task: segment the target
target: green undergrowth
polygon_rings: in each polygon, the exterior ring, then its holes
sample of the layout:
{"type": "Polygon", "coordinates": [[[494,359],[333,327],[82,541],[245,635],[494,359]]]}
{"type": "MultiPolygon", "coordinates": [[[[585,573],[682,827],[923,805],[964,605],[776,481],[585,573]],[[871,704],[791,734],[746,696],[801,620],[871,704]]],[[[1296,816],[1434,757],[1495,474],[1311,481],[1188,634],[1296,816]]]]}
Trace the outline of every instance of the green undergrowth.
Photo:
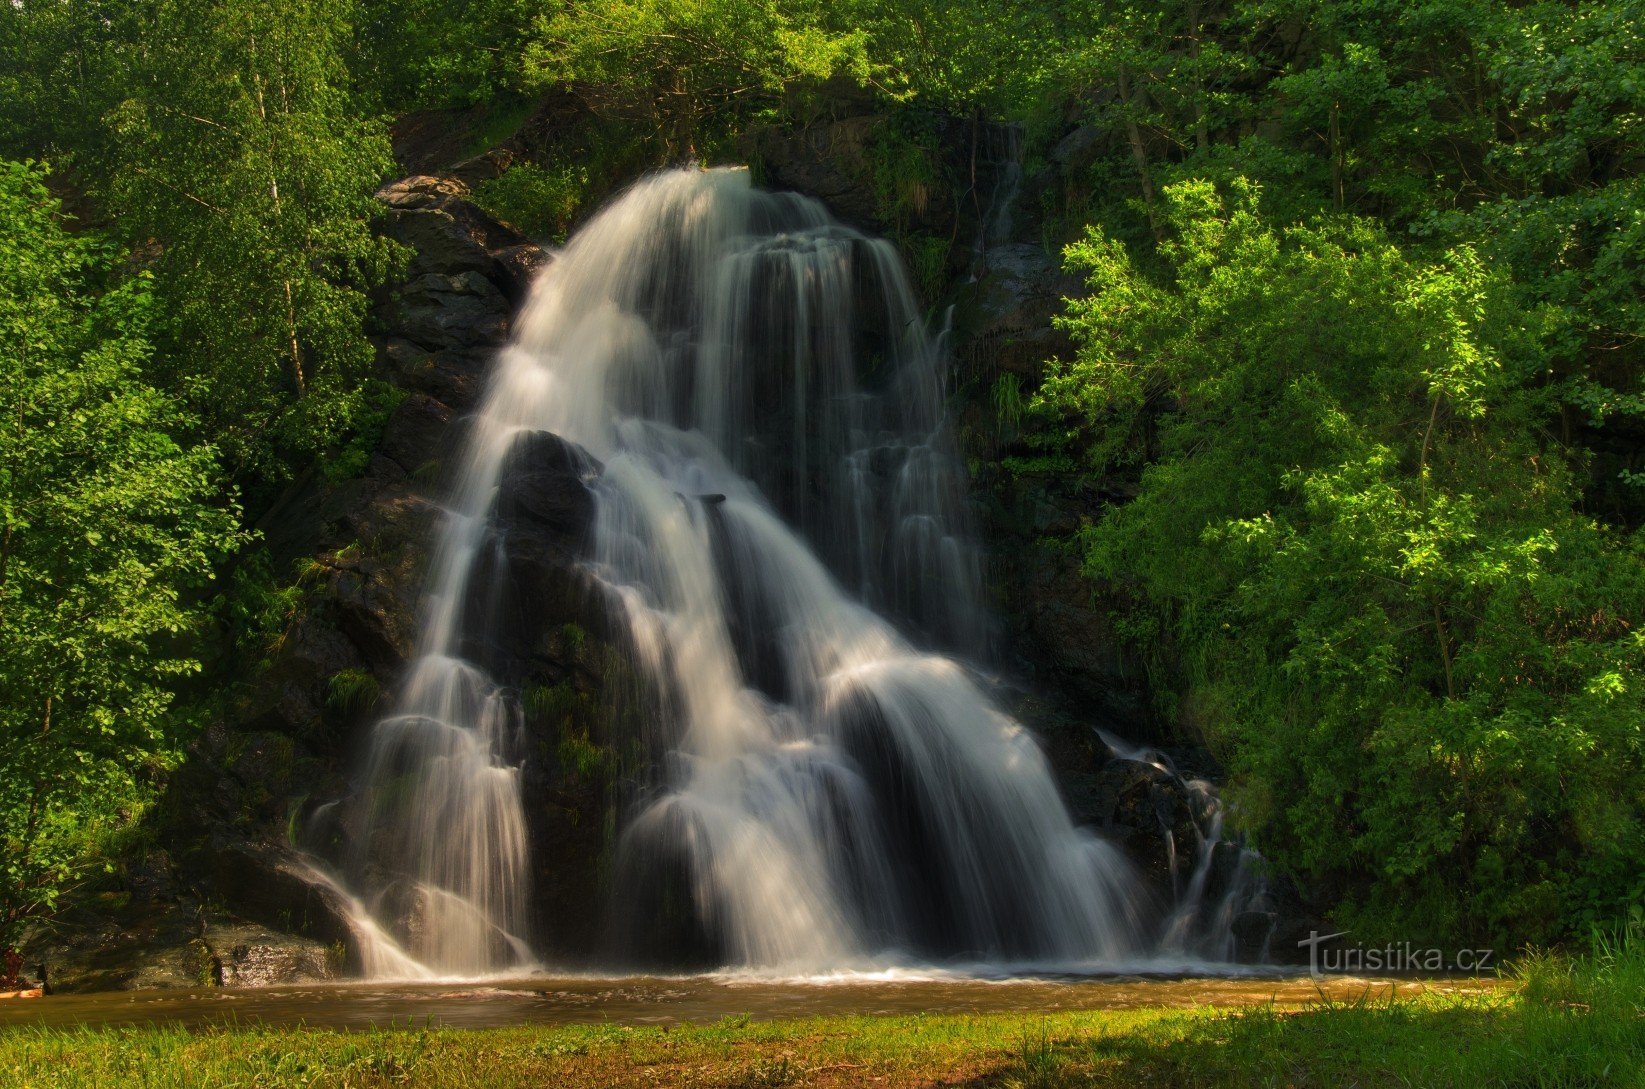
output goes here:
{"type": "Polygon", "coordinates": [[[633,1027],[606,1024],[473,1030],[391,1027],[356,1033],[300,1027],[14,1029],[0,1034],[0,1086],[453,1086],[716,1086],[728,1089],[810,1085],[966,1086],[1037,1089],[1089,1086],[1386,1086],[1645,1087],[1645,956],[1636,944],[1601,944],[1590,958],[1530,957],[1515,970],[1515,985],[1483,993],[1404,996],[1379,985],[1349,1000],[1324,999],[1300,1009],[1275,1006],[925,1016],[841,1017],[764,1021],[738,1016],[707,1025],[633,1027]]]}

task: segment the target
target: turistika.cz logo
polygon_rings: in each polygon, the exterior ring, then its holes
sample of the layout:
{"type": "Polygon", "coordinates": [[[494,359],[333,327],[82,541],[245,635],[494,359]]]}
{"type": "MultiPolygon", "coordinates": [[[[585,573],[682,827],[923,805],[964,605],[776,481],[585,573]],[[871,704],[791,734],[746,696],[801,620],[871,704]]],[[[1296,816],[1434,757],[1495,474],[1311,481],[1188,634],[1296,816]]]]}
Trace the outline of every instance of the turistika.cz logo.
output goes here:
{"type": "Polygon", "coordinates": [[[1327,945],[1347,935],[1347,931],[1326,934],[1310,931],[1309,938],[1298,941],[1298,948],[1308,948],[1310,975],[1317,977],[1330,973],[1430,973],[1456,972],[1476,974],[1495,970],[1494,949],[1465,949],[1448,952],[1442,949],[1418,947],[1408,942],[1368,948],[1345,944],[1327,945]]]}

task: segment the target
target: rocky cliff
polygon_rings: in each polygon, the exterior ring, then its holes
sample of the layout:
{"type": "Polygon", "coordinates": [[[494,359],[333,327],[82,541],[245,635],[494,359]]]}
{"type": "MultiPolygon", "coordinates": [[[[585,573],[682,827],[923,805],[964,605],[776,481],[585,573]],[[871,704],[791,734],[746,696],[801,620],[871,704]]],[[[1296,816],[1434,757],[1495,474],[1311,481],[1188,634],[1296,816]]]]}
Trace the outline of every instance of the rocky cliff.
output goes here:
{"type": "MultiPolygon", "coordinates": [[[[415,250],[406,281],[381,296],[373,318],[381,366],[400,394],[363,474],[337,482],[317,468],[269,512],[262,527],[279,564],[301,564],[300,589],[267,670],[249,681],[236,709],[208,729],[171,780],[148,845],[125,858],[118,880],[77,901],[25,948],[60,989],[293,982],[348,974],[357,956],[342,894],[313,874],[312,858],[340,873],[358,862],[354,773],[363,731],[393,702],[417,634],[420,596],[448,459],[534,273],[553,257],[471,203],[467,184],[505,168],[512,152],[384,186],[382,230],[415,250]]],[[[1238,859],[1213,841],[1209,796],[1168,761],[1116,749],[1096,728],[1132,736],[1148,731],[1138,679],[1066,549],[1056,544],[1111,496],[1026,483],[989,467],[1006,444],[989,394],[1006,375],[1031,383],[1044,359],[1066,348],[1049,321],[1072,286],[1038,240],[1033,217],[1010,217],[1020,182],[1014,137],[951,118],[934,127],[946,190],[912,217],[887,212],[871,156],[880,121],[868,116],[798,132],[764,131],[751,137],[767,182],[816,194],[845,219],[881,230],[915,230],[948,237],[946,278],[955,316],[956,408],[962,439],[979,467],[980,525],[994,552],[1003,698],[1046,738],[1077,816],[1114,836],[1138,863],[1163,905],[1204,862],[1211,900],[1229,889],[1238,859]]],[[[524,763],[540,933],[558,956],[598,948],[601,926],[588,895],[610,878],[613,828],[662,755],[637,744],[650,698],[627,669],[628,649],[579,567],[592,505],[581,475],[598,469],[548,435],[527,438],[512,456],[500,508],[506,591],[474,607],[498,610],[495,641],[466,650],[519,695],[527,730],[524,763]]],[[[1273,907],[1260,899],[1242,903],[1241,955],[1254,960],[1267,937],[1273,907]]],[[[1175,754],[1190,772],[1208,770],[1194,754],[1175,754]]]]}

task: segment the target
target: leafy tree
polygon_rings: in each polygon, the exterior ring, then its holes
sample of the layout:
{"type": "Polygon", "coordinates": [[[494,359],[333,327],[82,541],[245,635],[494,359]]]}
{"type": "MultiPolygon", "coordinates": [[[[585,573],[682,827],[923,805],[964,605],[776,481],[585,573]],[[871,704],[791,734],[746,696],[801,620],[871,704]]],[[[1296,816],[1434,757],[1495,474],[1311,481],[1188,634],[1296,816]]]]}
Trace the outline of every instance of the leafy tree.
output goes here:
{"type": "Polygon", "coordinates": [[[159,377],[166,386],[181,390],[239,473],[275,480],[340,436],[363,409],[362,390],[374,356],[362,328],[370,289],[395,268],[398,248],[372,233],[373,191],[392,166],[383,124],[357,110],[344,60],[356,12],[349,0],[294,4],[284,0],[161,0],[153,6],[131,66],[127,95],[110,113],[111,142],[104,193],[135,241],[153,239],[153,265],[163,305],[159,377]]]}
{"type": "Polygon", "coordinates": [[[1278,229],[1262,218],[1253,186],[1187,182],[1165,188],[1157,274],[1097,230],[1067,252],[1093,293],[1073,303],[1066,323],[1080,345],[1076,358],[1052,370],[1038,403],[1085,426],[1093,471],[1141,461],[1140,493],[1083,534],[1087,570],[1132,603],[1123,620],[1135,637],[1174,656],[1182,704],[1233,769],[1238,800],[1267,853],[1363,934],[1547,940],[1622,912],[1645,893],[1637,862],[1645,848],[1645,544],[1583,517],[1567,454],[1539,430],[1550,400],[1543,316],[1520,308],[1505,278],[1464,247],[1427,260],[1407,254],[1367,220],[1334,218],[1278,229]]]}
{"type": "Polygon", "coordinates": [[[96,835],[126,823],[142,803],[144,780],[170,763],[177,739],[167,712],[173,680],[198,668],[188,646],[203,615],[195,592],[209,575],[213,561],[239,542],[235,512],[216,502],[219,485],[214,448],[178,444],[194,423],[175,402],[140,378],[152,350],[145,334],[152,308],[147,275],[100,290],[113,265],[109,249],[95,239],[68,234],[38,166],[0,162],[0,322],[0,784],[0,950],[12,945],[26,919],[49,908],[96,835]]]}
{"type": "Polygon", "coordinates": [[[520,83],[519,55],[535,6],[520,0],[366,0],[359,5],[358,26],[362,47],[352,66],[363,89],[391,110],[482,105],[508,99],[520,83]]]}
{"type": "Polygon", "coordinates": [[[530,84],[568,83],[577,85],[596,107],[616,115],[645,119],[655,125],[675,154],[693,154],[701,127],[711,120],[721,124],[747,118],[798,82],[818,83],[838,74],[866,84],[876,75],[866,51],[866,31],[839,27],[829,21],[829,6],[805,0],[574,0],[537,18],[523,59],[530,84]]]}
{"type": "Polygon", "coordinates": [[[0,156],[17,158],[33,154],[48,155],[56,170],[80,169],[83,160],[94,159],[103,143],[102,115],[120,95],[123,72],[121,54],[137,38],[138,6],[123,0],[15,0],[0,7],[0,156]]]}

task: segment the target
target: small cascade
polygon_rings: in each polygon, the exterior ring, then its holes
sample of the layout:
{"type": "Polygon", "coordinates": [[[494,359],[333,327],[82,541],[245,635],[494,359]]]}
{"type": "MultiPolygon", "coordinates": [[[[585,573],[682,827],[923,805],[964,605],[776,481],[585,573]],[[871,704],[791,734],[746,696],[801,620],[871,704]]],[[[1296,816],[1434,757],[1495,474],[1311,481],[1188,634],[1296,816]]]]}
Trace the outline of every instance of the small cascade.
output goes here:
{"type": "Polygon", "coordinates": [[[973,150],[974,172],[987,174],[986,197],[980,195],[978,225],[972,246],[971,274],[974,279],[984,273],[988,266],[988,250],[1011,242],[1015,230],[1014,216],[1024,174],[1022,129],[1015,125],[989,124],[980,127],[974,138],[976,145],[973,150]]]}
{"type": "Polygon", "coordinates": [[[1156,951],[1164,958],[1217,963],[1265,960],[1272,915],[1261,858],[1237,836],[1226,837],[1224,804],[1209,781],[1183,776],[1168,755],[1156,749],[1133,745],[1104,730],[1095,730],[1113,760],[1143,764],[1163,774],[1170,788],[1156,801],[1156,817],[1166,847],[1173,905],[1156,935],[1156,951]],[[1191,815],[1192,843],[1179,843],[1174,812],[1184,806],[1191,815]],[[1241,933],[1243,926],[1260,925],[1261,934],[1241,933]],[[1254,940],[1257,956],[1241,955],[1243,942],[1248,951],[1254,940]]]}
{"type": "MultiPolygon", "coordinates": [[[[472,423],[435,560],[418,658],[395,710],[372,731],[344,885],[374,949],[368,970],[385,975],[472,976],[534,967],[532,850],[521,783],[528,748],[517,694],[497,681],[484,656],[501,586],[509,465],[557,435],[593,505],[582,571],[603,596],[655,704],[644,740],[655,757],[651,776],[616,820],[608,888],[590,889],[588,910],[610,920],[611,962],[728,965],[797,974],[909,963],[1129,964],[1155,950],[1158,910],[1120,849],[1072,820],[1035,738],[987,698],[970,669],[988,654],[981,557],[968,523],[965,473],[947,430],[945,347],[927,328],[892,246],[836,223],[814,200],[754,190],[745,171],[678,169],[642,180],[580,231],[539,278],[472,423]]],[[[1209,950],[1228,892],[1215,867],[1220,824],[1206,827],[1166,939],[1172,950],[1209,950]]]]}

